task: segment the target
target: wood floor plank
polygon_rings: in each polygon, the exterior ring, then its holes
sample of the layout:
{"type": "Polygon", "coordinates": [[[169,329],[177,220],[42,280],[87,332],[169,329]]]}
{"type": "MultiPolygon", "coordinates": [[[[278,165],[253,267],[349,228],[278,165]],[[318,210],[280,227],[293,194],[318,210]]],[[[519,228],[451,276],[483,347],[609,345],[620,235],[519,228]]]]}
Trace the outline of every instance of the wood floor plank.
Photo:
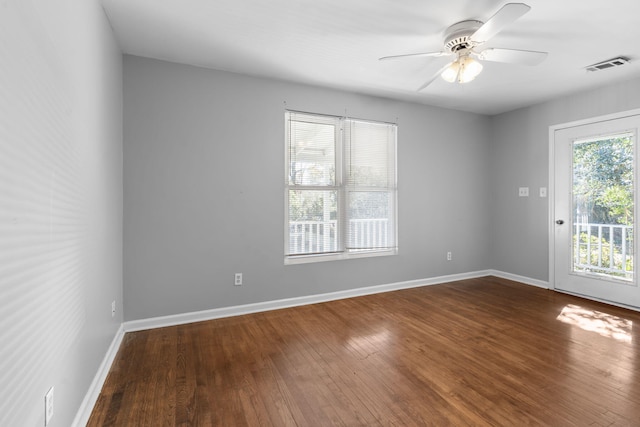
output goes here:
{"type": "Polygon", "coordinates": [[[462,426],[609,426],[640,425],[640,313],[492,277],[486,277],[318,304],[126,334],[89,421],[88,426],[462,426]],[[562,316],[563,310],[570,310],[578,323],[562,316]]]}

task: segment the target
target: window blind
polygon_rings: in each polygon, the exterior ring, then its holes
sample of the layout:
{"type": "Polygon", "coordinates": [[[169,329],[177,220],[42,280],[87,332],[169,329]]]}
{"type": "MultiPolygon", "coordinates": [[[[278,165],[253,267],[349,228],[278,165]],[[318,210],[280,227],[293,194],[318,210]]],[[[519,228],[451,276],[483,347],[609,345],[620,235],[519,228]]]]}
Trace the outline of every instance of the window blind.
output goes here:
{"type": "Polygon", "coordinates": [[[396,248],[396,208],[396,126],[391,124],[348,119],[345,124],[345,135],[346,205],[348,222],[346,226],[346,250],[357,251],[396,248]]]}

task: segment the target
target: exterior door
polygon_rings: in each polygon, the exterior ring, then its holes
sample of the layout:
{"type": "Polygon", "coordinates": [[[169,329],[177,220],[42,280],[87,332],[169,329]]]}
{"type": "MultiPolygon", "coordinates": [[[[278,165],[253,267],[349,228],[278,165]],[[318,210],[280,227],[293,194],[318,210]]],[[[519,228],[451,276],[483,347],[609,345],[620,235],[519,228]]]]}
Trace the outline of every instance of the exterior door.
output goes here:
{"type": "Polygon", "coordinates": [[[553,143],[554,191],[553,219],[554,237],[554,287],[559,290],[620,304],[640,307],[640,294],[635,273],[635,255],[637,248],[635,237],[635,214],[637,202],[636,171],[637,132],[640,125],[640,114],[555,130],[553,143]]]}

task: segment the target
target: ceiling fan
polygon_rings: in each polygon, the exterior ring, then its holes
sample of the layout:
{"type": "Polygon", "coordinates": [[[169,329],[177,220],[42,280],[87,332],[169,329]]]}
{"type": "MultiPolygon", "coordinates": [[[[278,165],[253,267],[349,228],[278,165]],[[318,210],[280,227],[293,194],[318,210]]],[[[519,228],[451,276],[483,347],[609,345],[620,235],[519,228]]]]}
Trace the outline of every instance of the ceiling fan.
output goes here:
{"type": "Polygon", "coordinates": [[[440,75],[447,82],[466,83],[473,80],[482,70],[482,64],[477,60],[481,60],[528,65],[536,65],[543,61],[548,54],[544,52],[498,48],[487,48],[483,45],[504,28],[512,23],[529,11],[531,7],[522,3],[507,3],[486,22],[475,20],[467,20],[451,25],[445,32],[443,51],[406,54],[382,57],[378,59],[385,60],[424,56],[429,57],[456,56],[455,60],[444,66],[417,90],[422,90],[428,86],[440,75]]]}

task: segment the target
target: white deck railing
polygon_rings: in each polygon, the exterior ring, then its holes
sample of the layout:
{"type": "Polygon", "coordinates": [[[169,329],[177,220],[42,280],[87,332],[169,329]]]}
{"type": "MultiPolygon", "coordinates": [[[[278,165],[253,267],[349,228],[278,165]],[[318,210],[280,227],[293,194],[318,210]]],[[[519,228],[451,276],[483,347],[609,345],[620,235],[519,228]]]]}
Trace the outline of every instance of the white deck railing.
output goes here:
{"type": "Polygon", "coordinates": [[[574,227],[574,268],[579,271],[590,271],[608,274],[618,277],[629,279],[633,278],[634,260],[633,226],[608,224],[576,223],[574,227]]]}
{"type": "MultiPolygon", "coordinates": [[[[330,252],[338,251],[337,228],[337,221],[331,220],[329,221],[290,221],[289,226],[289,254],[304,254],[330,252]]],[[[384,248],[389,246],[388,218],[380,219],[353,219],[349,221],[349,239],[348,246],[355,249],[384,248]]]]}
{"type": "Polygon", "coordinates": [[[336,226],[338,221],[334,220],[328,221],[289,221],[289,254],[307,254],[314,253],[333,252],[337,251],[336,226]]]}

